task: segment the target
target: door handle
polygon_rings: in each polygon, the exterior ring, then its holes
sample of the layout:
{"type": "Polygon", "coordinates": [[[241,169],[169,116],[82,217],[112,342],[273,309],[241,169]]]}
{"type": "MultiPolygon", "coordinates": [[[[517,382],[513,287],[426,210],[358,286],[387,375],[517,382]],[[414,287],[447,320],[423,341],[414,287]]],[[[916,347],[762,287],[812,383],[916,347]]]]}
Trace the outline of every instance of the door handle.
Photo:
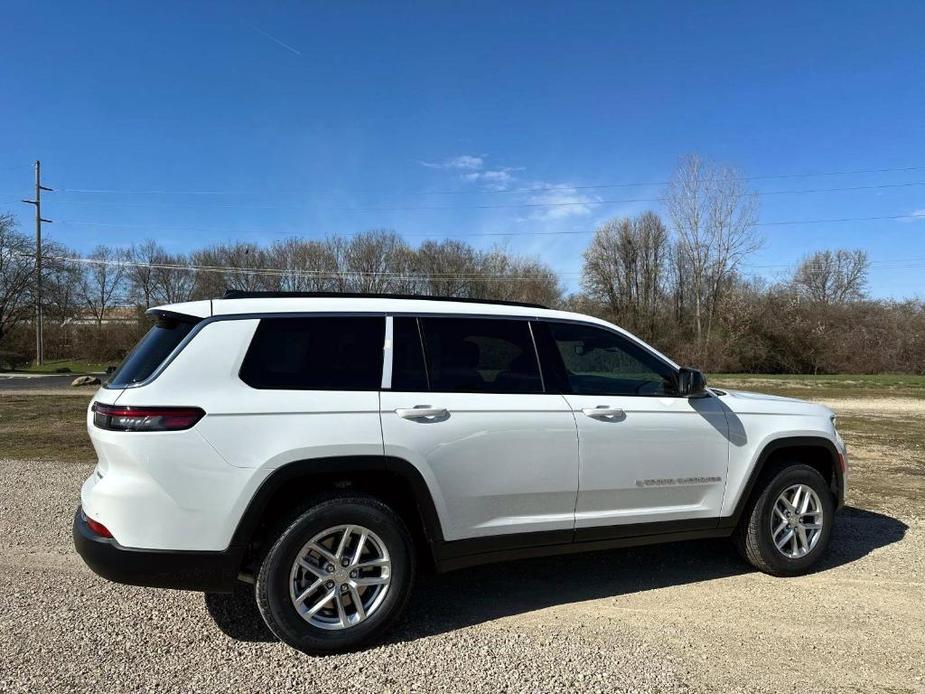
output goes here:
{"type": "Polygon", "coordinates": [[[605,405],[601,405],[593,408],[584,408],[581,410],[584,415],[594,418],[623,418],[625,415],[624,409],[620,408],[610,407],[605,405]]]}
{"type": "Polygon", "coordinates": [[[444,408],[434,407],[427,405],[421,405],[410,408],[399,408],[394,411],[400,417],[406,419],[419,419],[433,417],[440,418],[448,416],[448,410],[444,408]]]}

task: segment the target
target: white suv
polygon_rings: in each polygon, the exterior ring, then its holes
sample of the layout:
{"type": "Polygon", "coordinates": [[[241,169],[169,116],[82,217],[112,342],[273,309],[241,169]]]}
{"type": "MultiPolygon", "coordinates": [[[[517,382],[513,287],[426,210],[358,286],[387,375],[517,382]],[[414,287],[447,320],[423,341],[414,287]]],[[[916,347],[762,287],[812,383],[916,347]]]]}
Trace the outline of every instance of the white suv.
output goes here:
{"type": "Polygon", "coordinates": [[[845,450],[831,411],[820,405],[784,398],[708,389],[700,372],[683,368],[620,328],[593,317],[522,304],[405,297],[304,295],[229,292],[225,298],[151,308],[156,324],[92,400],[87,425],[100,462],[83,487],[73,529],[76,548],[93,571],[115,582],[229,593],[242,581],[255,583],[257,604],[268,626],[282,641],[309,653],[347,649],[380,636],[406,603],[418,565],[447,570],[493,561],[685,539],[732,536],[749,562],[772,575],[804,573],[823,553],[846,488],[845,450]]]}

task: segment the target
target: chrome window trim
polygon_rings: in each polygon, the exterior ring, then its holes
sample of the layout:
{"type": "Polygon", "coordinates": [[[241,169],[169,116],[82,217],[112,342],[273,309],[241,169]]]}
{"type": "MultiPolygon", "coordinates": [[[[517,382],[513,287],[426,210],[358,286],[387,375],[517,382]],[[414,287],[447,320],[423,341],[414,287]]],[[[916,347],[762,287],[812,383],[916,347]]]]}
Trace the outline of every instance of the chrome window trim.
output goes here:
{"type": "Polygon", "coordinates": [[[383,361],[381,379],[381,390],[387,390],[391,389],[393,366],[394,351],[393,334],[393,316],[385,315],[385,335],[383,349],[383,361]]]}

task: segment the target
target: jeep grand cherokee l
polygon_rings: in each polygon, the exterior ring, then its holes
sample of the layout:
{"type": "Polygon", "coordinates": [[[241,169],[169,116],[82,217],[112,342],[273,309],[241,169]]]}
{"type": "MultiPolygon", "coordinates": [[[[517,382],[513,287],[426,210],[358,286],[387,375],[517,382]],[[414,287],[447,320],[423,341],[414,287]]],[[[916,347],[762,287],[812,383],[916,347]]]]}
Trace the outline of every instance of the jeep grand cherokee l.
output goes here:
{"type": "Polygon", "coordinates": [[[493,561],[684,539],[731,536],[747,561],[766,573],[782,576],[804,573],[823,554],[845,492],[845,450],[830,409],[798,400],[707,388],[700,372],[682,367],[615,325],[587,316],[523,304],[398,297],[228,293],[225,298],[158,307],[148,312],[157,322],[93,399],[86,422],[99,462],[83,486],[74,525],[74,543],[87,564],[99,575],[121,583],[229,593],[242,581],[254,583],[257,605],[268,626],[281,640],[308,653],[347,649],[379,638],[407,602],[418,565],[443,571],[493,561]]]}

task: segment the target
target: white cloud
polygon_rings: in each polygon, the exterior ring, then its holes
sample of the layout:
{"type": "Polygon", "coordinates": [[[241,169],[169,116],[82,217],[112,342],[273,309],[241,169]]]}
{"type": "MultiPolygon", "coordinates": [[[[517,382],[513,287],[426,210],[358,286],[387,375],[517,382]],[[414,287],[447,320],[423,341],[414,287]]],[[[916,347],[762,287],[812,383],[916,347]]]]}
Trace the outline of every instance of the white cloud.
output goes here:
{"type": "Polygon", "coordinates": [[[531,220],[560,220],[574,217],[590,215],[597,207],[594,203],[598,202],[599,198],[580,191],[567,185],[537,182],[532,186],[542,190],[536,194],[530,196],[529,200],[530,204],[541,205],[548,205],[548,207],[539,208],[529,216],[531,220]]]}
{"type": "Polygon", "coordinates": [[[921,208],[909,212],[907,217],[899,221],[910,223],[910,222],[925,221],[925,208],[921,208]]]}
{"type": "Polygon", "coordinates": [[[516,170],[510,166],[502,168],[471,172],[462,174],[462,179],[468,182],[484,184],[490,190],[503,190],[507,188],[509,183],[514,179],[512,172],[516,170]]]}
{"type": "Polygon", "coordinates": [[[499,166],[485,169],[486,155],[472,155],[464,154],[437,162],[420,161],[421,165],[430,168],[459,172],[459,178],[465,182],[478,185],[488,192],[494,192],[513,189],[522,190],[526,196],[516,201],[527,203],[530,212],[517,221],[555,221],[591,215],[595,210],[599,197],[581,191],[569,183],[553,183],[542,181],[525,181],[517,176],[515,172],[524,171],[523,167],[499,166]]]}
{"type": "Polygon", "coordinates": [[[484,157],[464,154],[447,159],[441,162],[432,162],[420,161],[420,164],[429,168],[474,171],[481,169],[484,164],[484,157]]]}

